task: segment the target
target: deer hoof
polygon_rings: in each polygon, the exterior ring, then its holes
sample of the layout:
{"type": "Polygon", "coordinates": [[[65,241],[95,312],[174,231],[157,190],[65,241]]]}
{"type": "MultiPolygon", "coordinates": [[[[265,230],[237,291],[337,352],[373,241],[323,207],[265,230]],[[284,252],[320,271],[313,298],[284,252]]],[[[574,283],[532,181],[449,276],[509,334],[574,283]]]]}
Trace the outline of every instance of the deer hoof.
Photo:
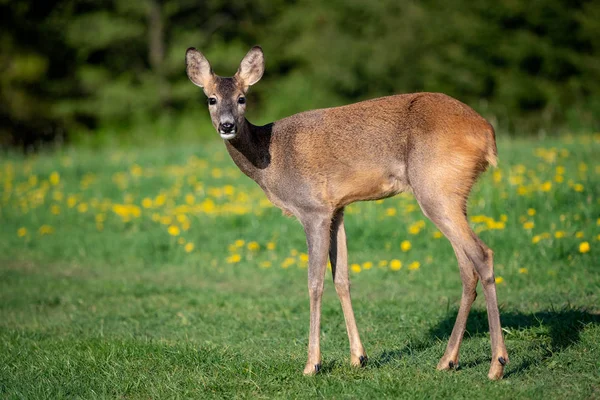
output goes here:
{"type": "Polygon", "coordinates": [[[458,370],[459,368],[459,363],[457,362],[449,361],[448,366],[450,370],[458,370]]]}
{"type": "Polygon", "coordinates": [[[359,358],[360,366],[363,367],[365,366],[368,360],[368,357],[365,355],[361,355],[359,358]]]}
{"type": "Polygon", "coordinates": [[[309,364],[305,367],[304,371],[304,375],[310,376],[315,375],[321,370],[321,365],[320,363],[318,364],[309,364]]]}
{"type": "Polygon", "coordinates": [[[454,370],[458,369],[459,365],[458,360],[457,361],[451,360],[445,360],[443,357],[439,362],[437,366],[437,370],[454,370]]]}

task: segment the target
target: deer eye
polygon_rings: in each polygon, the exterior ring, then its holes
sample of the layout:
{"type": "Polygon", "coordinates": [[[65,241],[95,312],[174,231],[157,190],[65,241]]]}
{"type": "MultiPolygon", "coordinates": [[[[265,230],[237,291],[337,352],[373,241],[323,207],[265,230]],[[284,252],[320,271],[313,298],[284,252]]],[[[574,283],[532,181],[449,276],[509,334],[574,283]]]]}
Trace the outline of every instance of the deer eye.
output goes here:
{"type": "Polygon", "coordinates": [[[211,105],[215,105],[217,103],[217,99],[213,97],[210,97],[208,100],[208,104],[211,105]]]}
{"type": "Polygon", "coordinates": [[[242,96],[238,98],[238,103],[241,104],[245,104],[246,102],[246,101],[245,97],[242,96]]]}

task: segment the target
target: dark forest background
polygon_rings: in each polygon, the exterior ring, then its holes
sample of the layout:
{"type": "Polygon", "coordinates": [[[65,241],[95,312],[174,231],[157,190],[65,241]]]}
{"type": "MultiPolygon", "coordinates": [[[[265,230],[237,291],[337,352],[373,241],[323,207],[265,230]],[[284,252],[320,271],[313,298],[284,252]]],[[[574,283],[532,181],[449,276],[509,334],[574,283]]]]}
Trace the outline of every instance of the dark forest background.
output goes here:
{"type": "Polygon", "coordinates": [[[32,1],[0,0],[0,145],[28,147],[35,143],[87,140],[100,137],[123,141],[135,136],[142,141],[157,136],[175,136],[183,130],[208,137],[209,132],[194,127],[206,125],[203,93],[186,79],[184,61],[185,49],[193,46],[204,52],[219,75],[232,75],[249,47],[260,43],[267,57],[267,70],[262,82],[251,90],[249,120],[260,123],[312,108],[337,105],[388,94],[418,91],[441,91],[467,102],[505,132],[517,135],[549,133],[565,130],[576,132],[600,129],[600,1],[510,0],[493,1],[475,0],[418,1],[308,0],[209,0],[88,0],[32,1]]]}

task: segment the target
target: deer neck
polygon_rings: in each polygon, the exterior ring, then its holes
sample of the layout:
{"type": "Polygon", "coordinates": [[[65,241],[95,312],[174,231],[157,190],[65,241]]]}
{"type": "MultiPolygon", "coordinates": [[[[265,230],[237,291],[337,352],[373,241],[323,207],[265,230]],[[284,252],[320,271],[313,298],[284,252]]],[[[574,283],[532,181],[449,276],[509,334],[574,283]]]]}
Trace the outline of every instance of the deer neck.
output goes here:
{"type": "Polygon", "coordinates": [[[236,138],[229,140],[225,140],[226,148],[234,162],[242,172],[255,181],[260,185],[264,171],[270,165],[271,159],[269,148],[271,140],[272,130],[273,123],[263,126],[256,126],[245,120],[236,138]]]}

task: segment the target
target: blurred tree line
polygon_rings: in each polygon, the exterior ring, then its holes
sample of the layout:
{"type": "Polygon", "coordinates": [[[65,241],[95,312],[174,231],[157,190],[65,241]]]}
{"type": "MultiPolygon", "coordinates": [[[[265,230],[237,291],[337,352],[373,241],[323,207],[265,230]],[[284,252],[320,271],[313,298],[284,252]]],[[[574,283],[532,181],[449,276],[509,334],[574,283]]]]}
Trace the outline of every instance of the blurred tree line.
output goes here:
{"type": "Polygon", "coordinates": [[[411,1],[383,0],[368,2],[361,0],[76,0],[46,1],[0,0],[0,144],[28,144],[48,140],[63,140],[73,135],[105,130],[124,136],[135,126],[146,126],[150,135],[157,119],[172,121],[182,118],[206,118],[201,92],[188,81],[184,69],[185,48],[195,46],[207,55],[218,75],[232,75],[250,45],[263,45],[268,67],[262,83],[253,88],[252,113],[260,123],[311,108],[337,105],[388,94],[418,91],[442,91],[469,104],[505,130],[520,134],[561,129],[600,129],[600,2],[588,0],[433,0],[411,1]]]}

